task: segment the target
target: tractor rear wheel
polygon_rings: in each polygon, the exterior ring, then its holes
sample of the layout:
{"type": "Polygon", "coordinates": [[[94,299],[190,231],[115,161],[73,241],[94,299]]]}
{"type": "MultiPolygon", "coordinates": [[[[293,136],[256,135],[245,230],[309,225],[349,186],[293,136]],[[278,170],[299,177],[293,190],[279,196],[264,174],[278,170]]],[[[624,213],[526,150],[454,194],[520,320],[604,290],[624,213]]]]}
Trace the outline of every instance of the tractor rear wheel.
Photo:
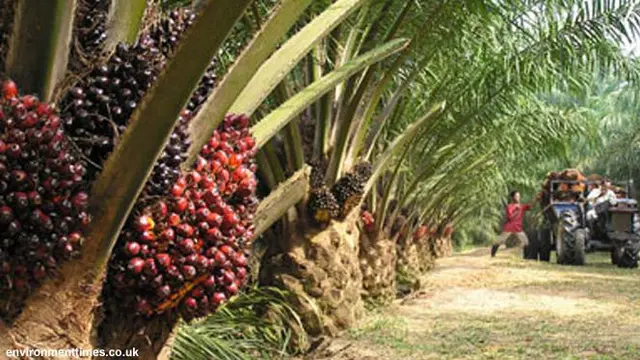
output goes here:
{"type": "Polygon", "coordinates": [[[632,248],[621,248],[620,256],[616,264],[620,268],[637,268],[638,266],[639,255],[637,251],[632,248]]]}
{"type": "Polygon", "coordinates": [[[576,215],[570,212],[564,212],[561,217],[561,221],[558,227],[556,243],[557,261],[559,264],[574,265],[585,265],[585,254],[586,230],[580,227],[576,215]]]}

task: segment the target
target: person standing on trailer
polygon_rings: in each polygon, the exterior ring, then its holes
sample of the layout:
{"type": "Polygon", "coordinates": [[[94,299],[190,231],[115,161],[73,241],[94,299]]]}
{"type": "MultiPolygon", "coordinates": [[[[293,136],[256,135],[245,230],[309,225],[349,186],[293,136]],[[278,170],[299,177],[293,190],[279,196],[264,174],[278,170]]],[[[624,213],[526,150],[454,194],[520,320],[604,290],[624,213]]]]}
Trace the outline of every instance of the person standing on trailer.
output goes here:
{"type": "Polygon", "coordinates": [[[491,248],[491,257],[495,257],[500,245],[504,245],[510,237],[515,236],[523,246],[528,246],[528,238],[522,228],[522,223],[525,212],[531,209],[532,205],[530,204],[520,204],[520,195],[518,191],[511,191],[510,196],[511,201],[506,208],[506,221],[503,226],[501,234],[497,238],[491,248]]]}

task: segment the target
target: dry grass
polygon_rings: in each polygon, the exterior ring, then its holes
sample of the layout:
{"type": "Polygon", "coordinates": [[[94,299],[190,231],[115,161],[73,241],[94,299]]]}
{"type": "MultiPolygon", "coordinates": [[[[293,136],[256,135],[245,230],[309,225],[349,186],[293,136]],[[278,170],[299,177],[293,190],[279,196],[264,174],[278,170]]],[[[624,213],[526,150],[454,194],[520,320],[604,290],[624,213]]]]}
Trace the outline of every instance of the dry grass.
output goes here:
{"type": "Polygon", "coordinates": [[[481,249],[439,260],[436,270],[424,277],[424,288],[409,298],[397,302],[391,307],[368,315],[358,327],[321,352],[310,357],[314,359],[351,359],[366,360],[409,359],[640,359],[640,270],[618,269],[611,265],[607,253],[590,254],[585,267],[571,267],[521,260],[518,251],[501,252],[496,259],[490,259],[487,250],[481,249]]]}

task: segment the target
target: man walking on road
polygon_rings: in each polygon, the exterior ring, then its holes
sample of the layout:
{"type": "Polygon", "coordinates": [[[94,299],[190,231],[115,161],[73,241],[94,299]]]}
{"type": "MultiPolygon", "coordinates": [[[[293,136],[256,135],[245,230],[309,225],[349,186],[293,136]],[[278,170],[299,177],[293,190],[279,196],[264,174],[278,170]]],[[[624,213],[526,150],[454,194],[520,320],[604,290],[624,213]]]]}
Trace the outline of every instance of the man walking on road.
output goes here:
{"type": "Polygon", "coordinates": [[[522,229],[523,214],[531,208],[531,204],[520,204],[520,195],[518,191],[512,191],[510,195],[511,201],[506,208],[506,221],[502,229],[502,233],[497,238],[491,249],[491,257],[495,256],[500,246],[506,243],[507,240],[512,236],[516,236],[521,243],[525,246],[528,245],[528,238],[522,229]]]}

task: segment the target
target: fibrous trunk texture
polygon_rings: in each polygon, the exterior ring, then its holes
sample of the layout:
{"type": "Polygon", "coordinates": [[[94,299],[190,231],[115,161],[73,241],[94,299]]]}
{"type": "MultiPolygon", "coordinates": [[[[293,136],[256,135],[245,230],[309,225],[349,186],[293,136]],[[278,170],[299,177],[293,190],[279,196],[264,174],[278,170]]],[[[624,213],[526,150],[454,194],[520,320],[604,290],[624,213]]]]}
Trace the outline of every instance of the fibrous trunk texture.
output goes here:
{"type": "Polygon", "coordinates": [[[98,305],[99,287],[95,286],[94,276],[89,266],[85,266],[81,259],[67,265],[63,270],[58,278],[48,281],[34,295],[30,297],[21,315],[11,324],[5,324],[6,328],[0,327],[0,353],[5,354],[6,350],[26,348],[41,349],[92,349],[91,339],[93,318],[98,305]],[[65,278],[72,278],[72,281],[64,281],[65,278]]]}
{"type": "Polygon", "coordinates": [[[8,44],[12,29],[13,19],[15,7],[15,0],[0,0],[0,69],[0,73],[5,73],[5,63],[6,57],[8,50],[8,44]]]}
{"type": "Polygon", "coordinates": [[[412,237],[406,237],[400,241],[399,241],[397,249],[398,261],[398,271],[406,274],[419,275],[431,269],[435,266],[435,261],[436,257],[433,252],[431,242],[427,236],[416,240],[412,237]]]}
{"type": "Polygon", "coordinates": [[[438,258],[446,257],[451,255],[453,250],[451,238],[450,236],[439,236],[431,243],[434,255],[438,258]]]}
{"type": "Polygon", "coordinates": [[[360,238],[360,247],[359,251],[360,267],[363,278],[363,299],[378,304],[387,304],[395,299],[396,291],[396,270],[397,262],[396,243],[392,239],[384,238],[375,239],[363,233],[360,238]]]}
{"type": "Polygon", "coordinates": [[[307,332],[313,338],[325,335],[333,336],[353,325],[364,309],[361,298],[362,278],[359,266],[358,253],[360,231],[356,225],[358,211],[353,211],[343,222],[332,221],[324,230],[317,231],[300,224],[290,236],[282,237],[279,244],[269,251],[263,259],[260,274],[261,285],[277,286],[292,293],[291,304],[300,314],[307,332]]]}

